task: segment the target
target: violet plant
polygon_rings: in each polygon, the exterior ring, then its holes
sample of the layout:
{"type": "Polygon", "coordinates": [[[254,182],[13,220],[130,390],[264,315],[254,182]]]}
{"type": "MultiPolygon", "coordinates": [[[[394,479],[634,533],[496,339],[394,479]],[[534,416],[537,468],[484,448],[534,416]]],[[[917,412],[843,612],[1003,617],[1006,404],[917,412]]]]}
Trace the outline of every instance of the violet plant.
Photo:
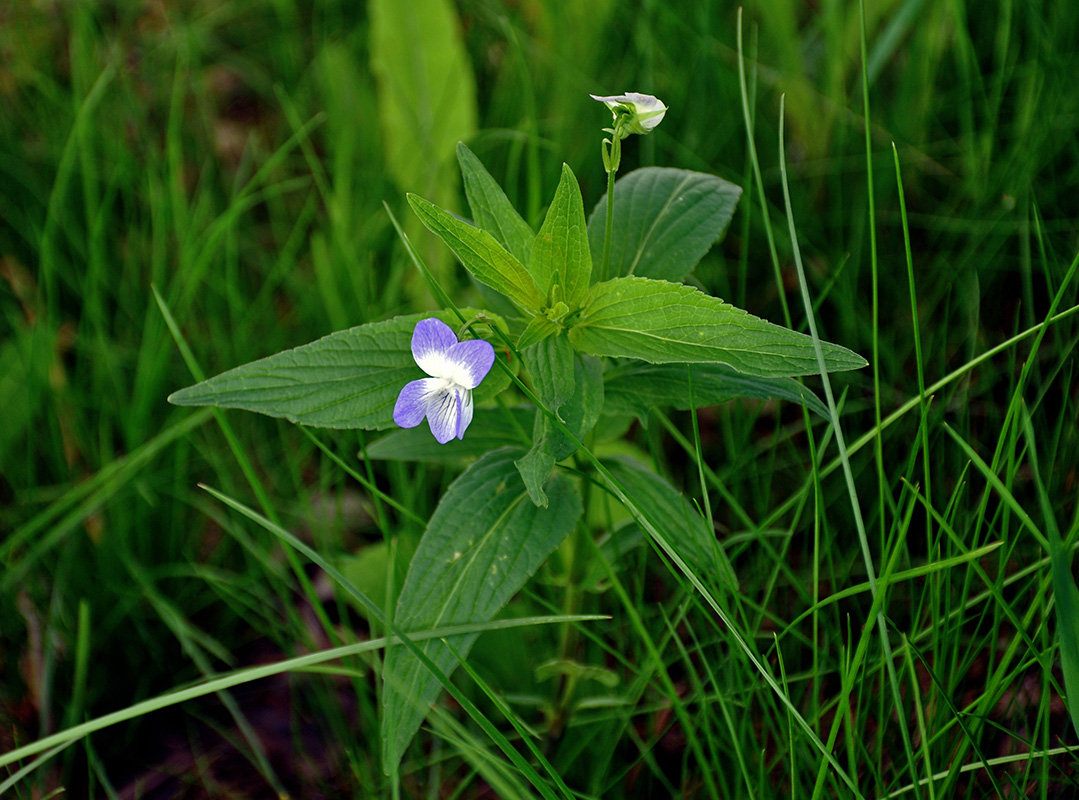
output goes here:
{"type": "MultiPolygon", "coordinates": [[[[683,282],[730,224],[742,190],[715,175],[648,166],[616,180],[623,139],[652,132],[667,112],[665,104],[647,94],[595,96],[614,116],[602,148],[609,189],[588,218],[574,173],[566,165],[538,233],[519,215],[485,167],[463,143],[457,147],[471,223],[411,194],[407,200],[424,225],[452,250],[477,284],[487,309],[459,308],[433,283],[443,310],[411,314],[340,331],[312,343],[244,365],[172,394],[170,403],[246,409],[310,426],[390,431],[364,449],[363,458],[441,462],[463,466],[428,522],[394,606],[390,629],[400,637],[446,626],[487,624],[574,530],[571,575],[580,579],[590,537],[624,534],[585,514],[587,493],[604,490],[690,579],[722,618],[718,588],[736,579],[711,526],[679,491],[642,459],[603,455],[635,419],[646,425],[652,407],[690,409],[744,397],[786,399],[826,416],[822,403],[795,378],[819,373],[816,345],[829,372],[858,369],[867,361],[849,350],[767,322],[683,282]]],[[[383,662],[383,767],[393,774],[438,693],[480,634],[463,633],[390,647],[383,662]]],[[[431,279],[412,247],[414,263],[431,279]]]]}

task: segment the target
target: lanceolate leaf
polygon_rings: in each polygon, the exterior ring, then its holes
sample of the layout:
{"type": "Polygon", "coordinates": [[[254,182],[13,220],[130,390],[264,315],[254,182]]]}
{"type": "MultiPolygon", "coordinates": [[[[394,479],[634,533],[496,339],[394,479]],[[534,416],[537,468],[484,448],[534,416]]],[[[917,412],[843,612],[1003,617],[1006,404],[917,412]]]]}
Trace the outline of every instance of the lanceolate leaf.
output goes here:
{"type": "Polygon", "coordinates": [[[633,414],[644,424],[651,408],[663,406],[686,410],[693,406],[700,407],[718,404],[740,397],[765,399],[774,398],[800,403],[804,400],[808,408],[827,419],[827,408],[812,391],[791,378],[766,378],[744,375],[724,364],[645,364],[630,361],[626,366],[608,372],[605,384],[605,409],[607,413],[619,412],[633,414]],[[692,399],[688,377],[692,372],[692,399]]]}
{"type": "MultiPolygon", "coordinates": [[[[240,408],[315,427],[381,429],[393,427],[392,410],[403,385],[424,376],[411,354],[411,338],[416,322],[432,315],[455,327],[460,321],[450,312],[402,316],[333,333],[314,342],[238,367],[171,395],[168,400],[177,405],[240,408]]],[[[494,370],[473,395],[479,403],[488,392],[505,387],[503,370],[494,370]]]]}
{"type": "Polygon", "coordinates": [[[414,211],[426,227],[441,238],[453,251],[472,275],[480,282],[505,295],[526,310],[538,310],[544,303],[544,296],[538,289],[525,267],[487,232],[462,221],[418,196],[409,194],[408,200],[414,211]]]}
{"type": "MultiPolygon", "coordinates": [[[[741,188],[713,175],[676,169],[649,167],[631,172],[616,182],[609,276],[634,275],[681,282],[728,228],[741,194],[741,188]]],[[[593,259],[601,258],[607,209],[607,197],[603,196],[589,219],[588,233],[593,259]]]]}
{"type": "Polygon", "coordinates": [[[511,254],[523,265],[527,265],[535,234],[509,201],[501,187],[488,172],[480,160],[462,143],[457,144],[457,154],[466,194],[476,225],[489,233],[511,254]]]}
{"type": "MultiPolygon", "coordinates": [[[[448,489],[431,519],[414,557],[397,604],[395,622],[407,633],[455,623],[479,623],[491,620],[570,532],[582,513],[581,499],[572,481],[560,474],[548,481],[549,507],[543,510],[530,502],[513,462],[523,451],[506,448],[489,453],[466,470],[448,489]]],[[[382,719],[384,767],[388,772],[396,766],[439,691],[439,683],[411,653],[399,645],[386,651],[382,719]]],[[[459,663],[444,640],[428,640],[417,645],[444,672],[450,674],[459,663]]],[[[448,640],[462,657],[467,655],[477,635],[464,635],[448,640]]]]}
{"type": "MultiPolygon", "coordinates": [[[[623,277],[594,285],[589,292],[579,319],[568,334],[577,350],[603,356],[636,358],[653,363],[693,362],[698,363],[723,363],[746,375],[765,377],[786,377],[818,373],[813,341],[810,337],[767,322],[688,286],[636,277],[623,277]]],[[[864,359],[843,347],[822,342],[826,366],[829,372],[857,369],[867,365],[864,359]]]]}
{"type": "Polygon", "coordinates": [[[541,293],[547,295],[550,288],[556,283],[562,287],[561,299],[572,309],[576,308],[590,285],[592,266],[581,194],[577,180],[568,166],[563,164],[561,178],[543,224],[535,239],[529,261],[529,269],[541,293]]]}

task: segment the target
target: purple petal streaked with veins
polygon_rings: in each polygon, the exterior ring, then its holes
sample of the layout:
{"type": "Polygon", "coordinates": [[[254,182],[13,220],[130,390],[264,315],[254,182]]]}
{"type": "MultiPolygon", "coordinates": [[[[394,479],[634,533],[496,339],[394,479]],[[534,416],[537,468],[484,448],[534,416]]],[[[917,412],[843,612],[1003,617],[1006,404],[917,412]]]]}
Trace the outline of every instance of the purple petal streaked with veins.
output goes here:
{"type": "Polygon", "coordinates": [[[440,444],[444,444],[454,438],[460,438],[463,433],[461,426],[461,389],[444,389],[430,396],[430,401],[427,407],[427,417],[430,429],[435,438],[440,444]]]}
{"type": "Polygon", "coordinates": [[[435,378],[427,378],[410,382],[403,387],[396,402],[393,414],[394,422],[401,427],[406,428],[415,427],[421,423],[427,413],[431,394],[444,382],[435,378]]]}
{"type": "Polygon", "coordinates": [[[453,345],[446,354],[446,358],[452,366],[452,371],[446,376],[456,384],[467,389],[474,389],[486,376],[493,365],[495,356],[493,346],[484,340],[467,340],[453,345]]]}
{"type": "Polygon", "coordinates": [[[464,434],[473,419],[474,405],[473,397],[471,391],[465,391],[460,393],[464,396],[461,403],[458,439],[463,439],[464,434]]]}
{"type": "Polygon", "coordinates": [[[447,325],[437,318],[427,318],[416,323],[411,343],[412,352],[417,365],[427,374],[436,378],[446,378],[449,367],[446,361],[446,354],[449,349],[458,343],[456,336],[447,325]]]}

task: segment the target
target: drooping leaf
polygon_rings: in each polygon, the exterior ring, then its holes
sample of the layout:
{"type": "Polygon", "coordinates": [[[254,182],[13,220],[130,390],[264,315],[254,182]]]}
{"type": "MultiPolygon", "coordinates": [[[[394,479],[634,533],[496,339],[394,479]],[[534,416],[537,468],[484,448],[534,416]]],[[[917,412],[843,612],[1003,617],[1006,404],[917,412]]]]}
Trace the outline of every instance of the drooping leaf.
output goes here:
{"type": "MultiPolygon", "coordinates": [[[[549,337],[520,351],[524,367],[539,400],[547,409],[556,414],[574,394],[574,351],[565,335],[549,337]]],[[[516,464],[532,502],[539,506],[548,506],[548,499],[543,487],[555,464],[552,442],[547,434],[550,422],[542,412],[537,412],[534,428],[532,448],[516,464]]]]}
{"type": "Polygon", "coordinates": [[[462,221],[440,208],[417,196],[409,194],[408,200],[414,211],[426,227],[441,238],[446,245],[453,251],[476,280],[496,290],[509,298],[523,309],[534,311],[542,307],[544,298],[525,267],[487,232],[462,221]]]}
{"type": "Polygon", "coordinates": [[[467,199],[477,226],[490,234],[523,265],[527,265],[535,234],[509,201],[501,187],[488,172],[482,163],[466,145],[458,142],[457,153],[467,199]]]}
{"type": "Polygon", "coordinates": [[[503,410],[498,408],[476,409],[473,420],[463,440],[455,439],[440,445],[431,435],[426,426],[390,432],[367,446],[365,452],[368,457],[375,460],[442,462],[453,462],[468,458],[476,458],[491,450],[506,446],[522,446],[531,435],[535,410],[532,406],[503,410]],[[511,419],[507,419],[506,413],[511,414],[511,419]]]}
{"type": "MultiPolygon", "coordinates": [[[[563,421],[567,428],[579,439],[588,433],[596,423],[603,406],[602,366],[597,359],[574,352],[565,334],[548,339],[522,352],[522,359],[540,401],[563,421]]],[[[546,506],[548,501],[543,487],[555,464],[573,453],[576,446],[555,425],[546,414],[537,412],[533,432],[533,445],[527,454],[516,463],[531,498],[537,505],[546,506]]]]}
{"type": "MultiPolygon", "coordinates": [[[[730,223],[742,191],[740,187],[713,175],[671,168],[647,167],[629,173],[615,183],[609,277],[633,275],[671,281],[682,281],[722,235],[730,223]]],[[[594,260],[602,258],[608,198],[604,194],[589,219],[588,228],[589,242],[594,260]]]]}
{"type": "Polygon", "coordinates": [[[574,350],[566,336],[554,336],[521,351],[523,365],[540,400],[548,409],[556,413],[572,397],[574,390],[574,350]]]}
{"type": "Polygon", "coordinates": [[[809,409],[827,419],[827,408],[812,391],[791,378],[766,378],[744,375],[724,364],[646,364],[630,362],[607,373],[605,384],[605,413],[631,413],[645,425],[650,409],[657,407],[669,407],[685,411],[691,407],[689,373],[692,372],[692,402],[697,408],[723,403],[736,398],[781,399],[800,404],[804,400],[809,409]]]}
{"type": "MultiPolygon", "coordinates": [[[[434,316],[452,326],[460,324],[455,314],[443,312],[402,316],[333,333],[314,342],[246,364],[171,394],[169,402],[178,405],[245,409],[309,426],[336,428],[358,428],[378,430],[393,427],[392,412],[399,392],[408,382],[425,376],[411,354],[411,337],[417,321],[434,316]]],[[[505,387],[507,379],[496,366],[474,393],[474,400],[481,403],[489,393],[505,387]]]]}
{"type": "Polygon", "coordinates": [[[530,271],[541,293],[547,296],[556,279],[562,290],[560,299],[572,309],[577,308],[590,283],[592,264],[581,193],[577,180],[567,164],[563,164],[561,178],[543,224],[534,241],[528,263],[530,271]]]}
{"type": "MultiPolygon", "coordinates": [[[[787,377],[817,373],[818,367],[811,337],[777,326],[686,285],[637,277],[623,277],[593,285],[588,294],[580,318],[568,333],[577,350],[603,356],[635,358],[652,363],[723,363],[746,375],[765,377],[787,377]]],[[[867,365],[863,358],[841,346],[825,342],[822,346],[828,372],[857,369],[867,365]]]]}
{"type": "MultiPolygon", "coordinates": [[[[576,353],[574,357],[574,390],[572,395],[560,411],[560,415],[568,430],[579,440],[585,437],[595,426],[602,411],[604,402],[602,365],[599,359],[587,354],[576,353]]],[[[545,418],[546,431],[544,435],[552,440],[551,448],[556,463],[575,453],[576,447],[572,441],[554,427],[550,420],[545,418]]]]}
{"type": "MultiPolygon", "coordinates": [[[[548,482],[549,508],[540,508],[531,503],[513,463],[522,451],[506,448],[489,453],[466,470],[448,489],[431,519],[414,556],[396,607],[395,622],[405,633],[445,625],[490,621],[570,532],[582,513],[581,499],[573,482],[561,474],[548,482]]],[[[382,719],[384,768],[388,771],[396,766],[439,691],[439,684],[416,657],[399,645],[386,651],[382,719]]],[[[427,640],[417,645],[447,675],[459,662],[444,640],[427,640]]],[[[449,643],[465,658],[477,635],[454,636],[449,643]]]]}
{"type": "Polygon", "coordinates": [[[685,562],[704,576],[712,576],[723,581],[733,581],[733,571],[722,550],[717,546],[714,533],[709,529],[707,523],[685,497],[661,477],[636,460],[626,457],[603,459],[604,464],[640,508],[664,535],[685,562]]]}

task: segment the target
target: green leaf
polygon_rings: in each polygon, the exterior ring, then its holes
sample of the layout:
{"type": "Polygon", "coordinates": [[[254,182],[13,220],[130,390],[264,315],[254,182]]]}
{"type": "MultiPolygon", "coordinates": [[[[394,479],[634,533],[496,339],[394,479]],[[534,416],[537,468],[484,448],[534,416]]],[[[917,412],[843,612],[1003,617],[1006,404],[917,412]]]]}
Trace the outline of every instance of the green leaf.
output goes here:
{"type": "Polygon", "coordinates": [[[523,265],[527,265],[535,234],[509,201],[501,187],[488,172],[482,163],[465,144],[459,142],[457,146],[457,156],[469,205],[472,211],[474,221],[479,228],[489,233],[511,254],[523,265]]]}
{"type": "Polygon", "coordinates": [[[517,347],[522,350],[531,347],[560,332],[562,328],[560,324],[551,320],[545,314],[540,314],[531,319],[519,337],[517,343],[517,347]]]}
{"type": "MultiPolygon", "coordinates": [[[[556,414],[571,399],[574,389],[575,353],[566,336],[560,335],[546,338],[534,345],[520,350],[525,371],[539,400],[547,409],[556,414]]],[[[532,447],[524,457],[517,461],[516,465],[534,505],[546,507],[549,501],[543,487],[555,464],[553,441],[548,432],[553,428],[544,413],[537,412],[534,426],[532,447]]]]}
{"type": "MultiPolygon", "coordinates": [[[[243,365],[173,394],[167,400],[176,405],[239,408],[315,427],[381,429],[393,427],[392,411],[399,393],[406,383],[424,377],[411,354],[411,337],[417,321],[434,316],[452,326],[460,323],[455,314],[447,311],[403,316],[334,333],[314,342],[243,365]]],[[[506,385],[502,369],[495,368],[474,394],[478,403],[486,392],[506,385]]]]}
{"type": "Polygon", "coordinates": [[[521,355],[524,368],[540,401],[550,410],[556,413],[573,395],[575,386],[574,375],[574,350],[566,336],[555,336],[522,350],[521,355]]]}
{"type": "Polygon", "coordinates": [[[529,406],[509,409],[476,409],[473,420],[463,440],[454,439],[445,444],[439,444],[431,435],[427,426],[394,431],[369,444],[364,451],[367,457],[376,460],[439,462],[453,462],[468,458],[477,458],[491,450],[506,446],[520,446],[530,437],[534,422],[535,408],[529,406]]]}
{"type": "Polygon", "coordinates": [[[556,462],[542,433],[546,431],[546,425],[541,427],[542,423],[537,422],[537,440],[526,454],[515,462],[515,466],[526,489],[531,502],[536,506],[545,508],[549,507],[549,498],[545,490],[547,480],[550,476],[556,462]]]}
{"type": "Polygon", "coordinates": [[[414,211],[426,227],[441,238],[446,245],[452,250],[475,279],[508,297],[523,309],[534,311],[545,305],[545,297],[537,288],[531,276],[519,260],[509,253],[487,232],[462,221],[418,196],[410,194],[408,200],[414,211]]]}
{"type": "MultiPolygon", "coordinates": [[[[414,557],[398,601],[394,622],[408,633],[461,622],[480,623],[491,620],[565,538],[582,514],[581,498],[573,482],[561,474],[548,483],[550,506],[544,510],[527,501],[526,491],[512,462],[522,451],[508,448],[491,452],[466,470],[448,489],[430,521],[414,557]]],[[[382,720],[384,768],[392,772],[439,692],[439,683],[413,654],[399,645],[386,651],[382,720]]],[[[421,650],[447,675],[459,664],[447,642],[465,658],[478,635],[470,634],[417,643],[421,650]]]]}
{"type": "Polygon", "coordinates": [[[456,177],[449,163],[457,142],[470,137],[475,132],[477,119],[475,81],[452,3],[447,0],[411,0],[408,4],[394,0],[370,0],[368,7],[371,20],[371,60],[378,91],[377,115],[368,110],[353,109],[368,120],[376,116],[382,129],[385,164],[399,186],[445,201],[456,177]]]}
{"type": "MultiPolygon", "coordinates": [[[[818,370],[812,338],[762,320],[689,286],[637,277],[622,277],[594,285],[589,292],[579,319],[568,333],[577,350],[603,356],[636,358],[653,363],[691,362],[698,363],[723,363],[746,375],[762,377],[784,377],[815,374],[818,370]]],[[[862,368],[867,363],[862,357],[838,345],[821,342],[828,372],[862,368]]]]}
{"type": "MultiPolygon", "coordinates": [[[[358,552],[340,556],[337,561],[338,568],[347,580],[366,597],[375,603],[385,612],[387,608],[387,600],[391,609],[395,598],[387,597],[390,586],[391,569],[394,587],[400,587],[405,577],[409,561],[415,549],[415,540],[411,537],[398,536],[394,544],[392,565],[390,541],[384,540],[365,545],[358,552]]],[[[352,607],[366,619],[372,620],[371,611],[362,603],[353,601],[352,607]]]]}
{"type": "Polygon", "coordinates": [[[692,372],[693,404],[698,408],[723,403],[736,398],[782,399],[800,404],[804,398],[807,408],[828,419],[827,408],[812,391],[791,378],[764,378],[744,375],[724,364],[700,364],[691,366],[683,364],[644,364],[629,361],[626,366],[607,372],[605,386],[605,413],[627,413],[635,416],[645,425],[649,412],[654,407],[666,406],[681,410],[691,408],[688,373],[692,372]]]}
{"type": "MultiPolygon", "coordinates": [[[[575,353],[564,334],[548,339],[522,352],[522,360],[538,397],[545,407],[554,412],[579,440],[595,426],[603,406],[602,366],[597,359],[575,353]]],[[[571,455],[576,449],[572,441],[559,430],[545,414],[537,412],[535,420],[532,449],[516,463],[533,503],[544,507],[549,502],[543,487],[555,464],[571,455]]]]}
{"type": "MultiPolygon", "coordinates": [[[[672,281],[682,281],[725,231],[730,223],[742,191],[740,187],[713,175],[670,168],[647,167],[630,172],[616,182],[609,274],[613,276],[634,275],[672,281]]],[[[604,242],[607,199],[606,194],[595,207],[587,225],[593,259],[601,258],[604,242]]]]}
{"type": "MultiPolygon", "coordinates": [[[[603,409],[604,400],[602,363],[596,358],[586,354],[576,353],[574,357],[574,390],[572,395],[560,411],[560,416],[568,429],[579,440],[584,438],[595,426],[603,409]]],[[[576,446],[566,437],[544,416],[545,424],[549,427],[544,435],[553,440],[552,451],[555,461],[561,461],[576,452],[576,446]]]]}
{"type": "Polygon", "coordinates": [[[716,542],[714,533],[689,501],[664,479],[636,460],[626,457],[603,459],[604,464],[621,484],[625,491],[666,537],[668,541],[683,560],[704,575],[722,576],[724,582],[733,583],[734,573],[728,561],[716,542]]]}
{"type": "Polygon", "coordinates": [[[576,309],[586,293],[591,280],[592,264],[582,199],[578,182],[568,165],[563,164],[561,178],[543,224],[535,239],[529,259],[529,269],[541,293],[549,297],[551,287],[557,284],[562,286],[561,298],[571,309],[576,309]]]}

